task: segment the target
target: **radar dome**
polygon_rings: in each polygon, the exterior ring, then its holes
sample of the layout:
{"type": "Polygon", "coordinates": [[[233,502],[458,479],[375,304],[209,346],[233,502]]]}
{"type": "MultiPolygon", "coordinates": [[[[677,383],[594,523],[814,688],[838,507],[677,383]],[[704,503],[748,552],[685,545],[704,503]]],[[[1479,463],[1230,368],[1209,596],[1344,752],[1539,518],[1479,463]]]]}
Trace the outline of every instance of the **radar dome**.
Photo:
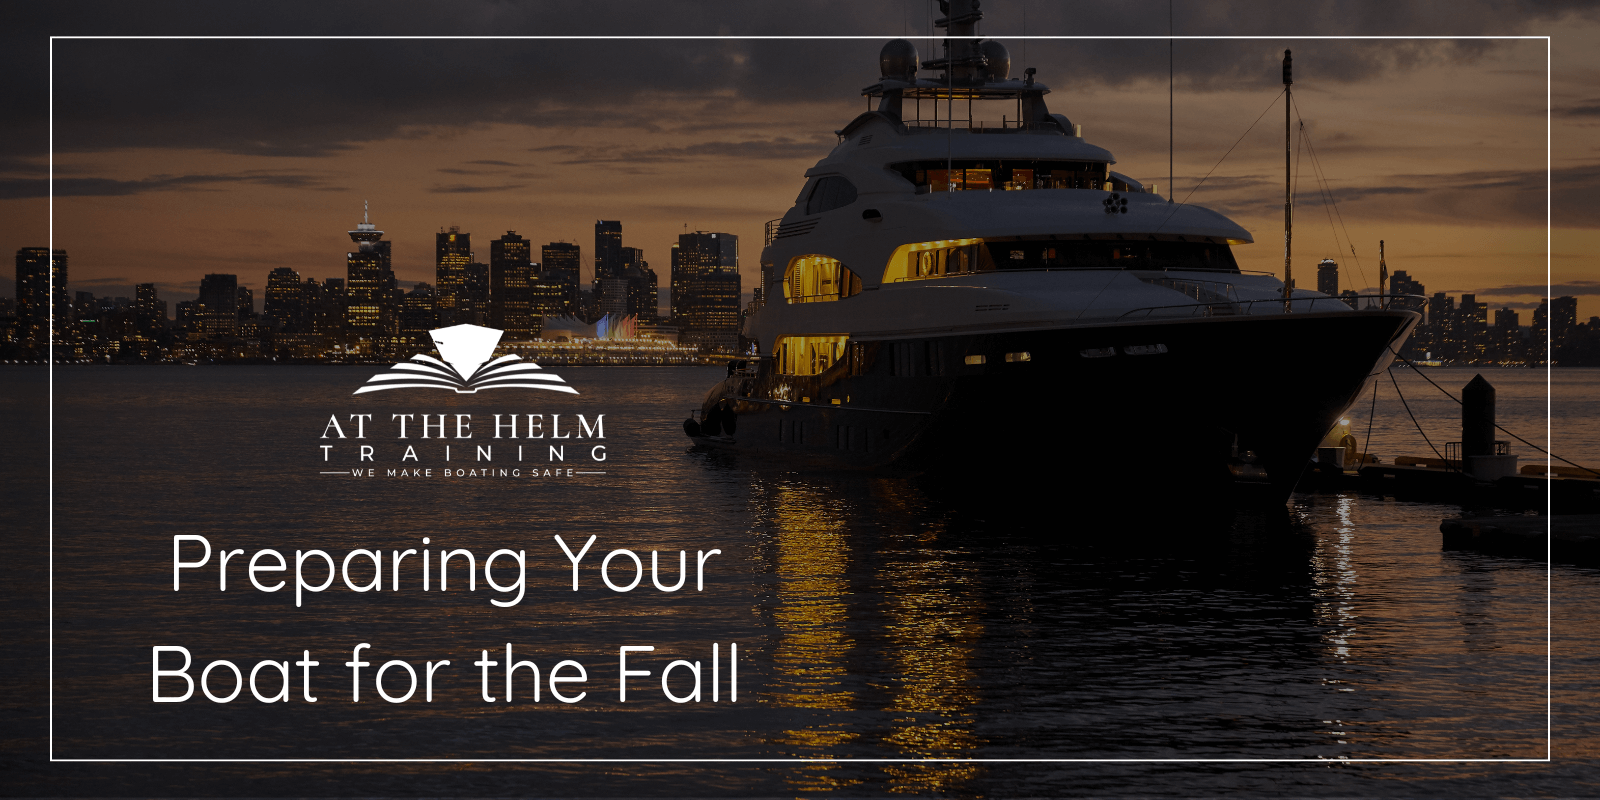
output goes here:
{"type": "Polygon", "coordinates": [[[991,40],[980,43],[980,50],[987,62],[984,72],[987,79],[993,81],[1005,80],[1009,77],[1010,67],[1010,57],[1008,49],[1001,43],[991,40]]]}
{"type": "Polygon", "coordinates": [[[880,52],[880,73],[883,78],[914,82],[919,65],[919,57],[915,45],[904,39],[898,39],[887,42],[880,52]]]}

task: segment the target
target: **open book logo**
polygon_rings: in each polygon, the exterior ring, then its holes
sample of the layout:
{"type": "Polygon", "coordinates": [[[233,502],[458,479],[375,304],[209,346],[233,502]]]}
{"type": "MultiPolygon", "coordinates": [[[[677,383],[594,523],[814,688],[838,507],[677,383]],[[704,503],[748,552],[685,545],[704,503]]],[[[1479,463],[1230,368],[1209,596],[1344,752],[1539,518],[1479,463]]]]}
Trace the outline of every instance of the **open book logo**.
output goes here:
{"type": "Polygon", "coordinates": [[[518,355],[507,355],[490,360],[503,332],[499,330],[468,324],[462,324],[429,332],[443,361],[418,353],[408,361],[396,364],[389,370],[374,376],[353,394],[393,389],[412,388],[446,389],[465,394],[492,388],[518,388],[541,389],[574,394],[578,393],[558,376],[544,371],[534,362],[524,362],[518,355]]]}

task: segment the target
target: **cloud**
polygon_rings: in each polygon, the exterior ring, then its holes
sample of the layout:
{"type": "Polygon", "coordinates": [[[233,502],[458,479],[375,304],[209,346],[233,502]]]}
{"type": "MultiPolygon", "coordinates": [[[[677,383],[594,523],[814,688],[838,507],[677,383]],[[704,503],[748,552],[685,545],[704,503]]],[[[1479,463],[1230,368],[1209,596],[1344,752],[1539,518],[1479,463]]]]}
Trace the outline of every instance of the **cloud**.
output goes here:
{"type": "Polygon", "coordinates": [[[509,184],[490,186],[477,186],[459,184],[448,186],[436,186],[428,189],[428,193],[444,194],[481,193],[508,191],[524,188],[527,184],[509,184]]]}
{"type": "MultiPolygon", "coordinates": [[[[56,105],[56,144],[59,150],[92,152],[131,147],[190,148],[276,156],[325,156],[415,130],[506,123],[539,126],[630,125],[638,129],[708,124],[703,109],[679,102],[677,111],[641,115],[637,107],[666,93],[712,101],[711,115],[734,100],[759,106],[812,102],[839,103],[876,79],[879,40],[56,40],[54,62],[56,95],[74,100],[56,105]]],[[[8,107],[21,134],[0,140],[0,156],[33,152],[44,142],[49,34],[532,35],[608,34],[694,35],[720,31],[735,35],[878,34],[904,32],[930,57],[925,19],[896,3],[868,4],[828,0],[758,0],[736,4],[661,3],[656,0],[623,0],[609,5],[603,21],[590,9],[567,3],[463,0],[441,15],[436,4],[399,0],[374,13],[368,4],[291,1],[269,4],[127,4],[89,0],[18,8],[8,19],[8,38],[18,45],[0,50],[0,61],[17,92],[8,107]]],[[[1177,33],[1194,35],[1473,34],[1544,33],[1560,20],[1596,18],[1595,6],[1578,0],[1470,0],[1449,4],[1397,4],[1389,0],[1319,0],[1290,4],[1264,0],[1179,4],[1174,22],[1177,33]]],[[[1019,73],[1024,49],[1042,81],[1059,89],[1165,79],[1165,41],[1021,41],[1023,18],[1020,0],[986,3],[984,33],[1008,44],[1019,73]]],[[[1518,42],[1446,40],[1322,41],[1292,41],[1302,80],[1345,84],[1441,63],[1470,63],[1518,42]]],[[[1180,80],[1192,90],[1269,86],[1285,41],[1179,41],[1180,80]]],[[[1028,34],[1167,34],[1166,19],[1137,4],[1034,4],[1027,8],[1028,34]]]]}
{"type": "Polygon", "coordinates": [[[710,142],[678,147],[620,149],[612,146],[586,148],[567,146],[537,148],[541,150],[555,150],[575,156],[556,162],[562,164],[620,164],[669,163],[709,159],[725,160],[740,159],[783,159],[788,158],[815,159],[819,152],[824,152],[831,147],[831,143],[820,144],[816,141],[796,141],[783,136],[775,139],[738,142],[710,142]]]}
{"type": "Polygon", "coordinates": [[[497,166],[512,167],[523,166],[516,163],[498,160],[485,159],[470,161],[465,163],[471,164],[497,166]]]}
{"type": "MultiPolygon", "coordinates": [[[[318,191],[346,191],[344,187],[328,185],[322,178],[309,175],[266,171],[249,171],[231,174],[162,175],[133,180],[88,177],[84,178],[56,178],[53,188],[56,197],[83,196],[123,196],[164,191],[203,190],[218,190],[227,185],[248,184],[318,191]]],[[[0,199],[11,199],[47,197],[52,189],[47,179],[0,179],[0,199]]]]}
{"type": "Polygon", "coordinates": [[[1548,287],[1543,284],[1516,284],[1480,289],[1474,291],[1462,290],[1483,297],[1515,297],[1532,295],[1539,296],[1589,296],[1600,295],[1600,281],[1579,280],[1552,284],[1548,287]]]}
{"type": "MultiPolygon", "coordinates": [[[[1545,171],[1475,170],[1452,173],[1407,173],[1372,177],[1365,186],[1335,187],[1328,193],[1342,214],[1458,224],[1471,220],[1500,224],[1545,226],[1546,222],[1546,175],[1545,171]]],[[[1589,228],[1600,226],[1600,164],[1557,168],[1550,172],[1550,223],[1558,227],[1589,228]]],[[[1262,194],[1262,187],[1279,186],[1279,178],[1249,175],[1236,178],[1213,176],[1197,191],[1192,201],[1226,214],[1271,214],[1279,197],[1262,194]]],[[[1302,181],[1296,196],[1298,213],[1320,214],[1326,198],[1316,184],[1302,181]]],[[[1179,179],[1182,186],[1193,186],[1195,178],[1179,179]]]]}

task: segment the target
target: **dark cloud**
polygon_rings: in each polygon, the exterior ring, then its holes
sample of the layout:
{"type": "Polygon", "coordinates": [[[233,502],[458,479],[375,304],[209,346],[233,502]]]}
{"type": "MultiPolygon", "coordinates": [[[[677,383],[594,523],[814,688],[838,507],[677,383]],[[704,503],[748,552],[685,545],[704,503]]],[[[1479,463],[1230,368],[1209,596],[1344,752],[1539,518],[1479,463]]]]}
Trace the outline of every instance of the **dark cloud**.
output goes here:
{"type": "Polygon", "coordinates": [[[1468,291],[1482,297],[1513,297],[1533,295],[1544,296],[1591,296],[1600,295],[1600,281],[1579,280],[1552,284],[1547,287],[1545,284],[1518,284],[1479,289],[1474,292],[1468,291]]]}
{"type": "MultiPolygon", "coordinates": [[[[324,177],[274,172],[252,171],[232,174],[157,176],[136,180],[121,180],[105,178],[56,178],[52,190],[57,197],[82,196],[122,196],[162,191],[216,190],[229,185],[248,184],[316,191],[345,191],[344,187],[329,185],[324,177]]],[[[47,179],[0,179],[0,199],[48,197],[51,188],[47,179]]]]}
{"type": "Polygon", "coordinates": [[[1587,101],[1584,105],[1573,106],[1562,108],[1555,108],[1554,113],[1560,116],[1569,117],[1581,117],[1600,116],[1600,98],[1587,101]]]}
{"type": "Polygon", "coordinates": [[[541,150],[555,150],[574,156],[557,162],[561,164],[617,164],[668,163],[710,159],[726,160],[737,159],[780,159],[784,158],[815,159],[819,152],[826,152],[832,142],[796,141],[783,136],[772,140],[736,142],[709,142],[680,147],[660,148],[644,148],[586,147],[564,146],[559,148],[537,148],[541,150]]]}
{"type": "Polygon", "coordinates": [[[488,186],[478,186],[458,184],[449,186],[436,186],[426,190],[430,193],[441,194],[488,193],[494,192],[509,191],[525,188],[526,184],[511,184],[488,186]]]}
{"type": "MultiPolygon", "coordinates": [[[[884,39],[907,33],[928,58],[925,2],[856,3],[839,0],[784,0],[723,4],[631,0],[607,4],[603,14],[573,3],[470,0],[448,6],[416,2],[239,4],[68,2],[12,8],[0,61],[16,88],[11,121],[24,135],[0,138],[0,154],[32,153],[44,148],[46,46],[48,35],[530,35],[608,34],[617,35],[871,35],[871,40],[590,40],[331,41],[327,40],[56,40],[55,63],[57,102],[57,148],[69,151],[99,151],[127,147],[202,148],[234,153],[294,156],[326,155],[421,128],[506,123],[542,126],[626,125],[646,131],[661,125],[715,125],[720,103],[846,102],[876,79],[876,54],[884,39]],[[705,103],[703,113],[680,101],[676,116],[636,110],[666,96],[705,103]]],[[[1174,21],[1177,33],[1190,35],[1495,34],[1545,31],[1564,14],[1596,15],[1592,3],[1472,0],[1448,4],[1393,3],[1386,0],[1326,0],[1289,4],[1261,0],[1180,4],[1174,21]]],[[[1309,84],[1354,81],[1426,64],[1471,61],[1510,43],[1489,41],[1179,41],[1180,79],[1193,90],[1273,85],[1282,47],[1296,48],[1298,77],[1309,84]]],[[[1165,78],[1165,41],[1023,41],[1023,0],[989,0],[982,32],[1008,43],[1019,72],[1023,55],[1056,90],[1165,78]]],[[[1027,5],[1028,35],[1165,35],[1166,19],[1138,3],[1035,4],[1027,5]]]]}
{"type": "MultiPolygon", "coordinates": [[[[1296,196],[1297,215],[1322,214],[1321,208],[1330,198],[1343,214],[1458,223],[1468,219],[1504,224],[1543,226],[1546,222],[1546,175],[1545,171],[1478,171],[1434,174],[1400,174],[1373,178],[1368,186],[1320,188],[1307,176],[1302,176],[1296,196]]],[[[1600,164],[1552,169],[1549,175],[1550,223],[1557,227],[1592,228],[1600,224],[1600,164]]],[[[1211,176],[1190,198],[1178,198],[1203,205],[1228,215],[1271,215],[1282,209],[1273,196],[1261,193],[1262,187],[1281,186],[1281,178],[1251,175],[1238,177],[1211,176]]],[[[1179,177],[1180,186],[1192,186],[1199,179],[1179,177]]]]}

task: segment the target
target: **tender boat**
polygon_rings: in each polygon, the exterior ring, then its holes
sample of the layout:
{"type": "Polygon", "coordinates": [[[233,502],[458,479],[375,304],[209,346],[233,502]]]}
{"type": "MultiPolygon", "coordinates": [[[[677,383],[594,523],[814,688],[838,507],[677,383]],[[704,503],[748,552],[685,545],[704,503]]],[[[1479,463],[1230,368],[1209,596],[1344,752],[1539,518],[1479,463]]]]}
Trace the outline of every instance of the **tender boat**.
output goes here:
{"type": "Polygon", "coordinates": [[[1004,45],[975,38],[980,13],[974,0],[949,0],[944,57],[919,63],[913,44],[895,39],[881,51],[881,80],[862,91],[877,104],[836,132],[839,144],[810,170],[792,209],[770,225],[762,260],[763,301],[744,326],[754,356],[732,366],[684,428],[699,446],[836,468],[891,469],[1077,485],[1085,482],[1214,489],[1254,482],[1279,501],[1287,496],[1327,432],[1390,361],[1421,317],[1409,310],[1363,309],[1237,266],[1231,247],[1252,243],[1251,233],[1212,209],[1172,202],[1117,170],[1112,153],[1085,140],[1080,125],[1048,109],[1033,68],[1013,79],[1004,45]],[[1001,111],[993,122],[973,119],[981,106],[1001,111]]]}

